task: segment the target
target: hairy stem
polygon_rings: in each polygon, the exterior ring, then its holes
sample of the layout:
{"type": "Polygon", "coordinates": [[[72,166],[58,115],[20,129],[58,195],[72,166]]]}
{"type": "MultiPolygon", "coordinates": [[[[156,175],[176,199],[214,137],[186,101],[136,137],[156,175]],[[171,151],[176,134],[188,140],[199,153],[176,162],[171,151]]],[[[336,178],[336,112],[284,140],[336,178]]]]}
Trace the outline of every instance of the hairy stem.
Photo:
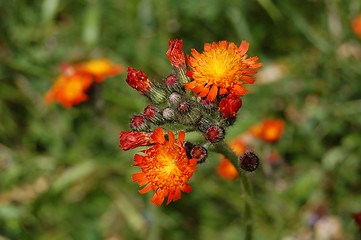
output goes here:
{"type": "Polygon", "coordinates": [[[245,200],[244,211],[244,218],[245,240],[250,240],[253,238],[253,234],[252,203],[252,196],[253,194],[251,184],[246,174],[243,170],[240,169],[239,162],[239,156],[232,151],[229,147],[224,141],[221,141],[215,144],[214,144],[216,152],[221,154],[225,156],[226,158],[230,160],[237,170],[241,181],[242,194],[242,198],[245,200]]]}

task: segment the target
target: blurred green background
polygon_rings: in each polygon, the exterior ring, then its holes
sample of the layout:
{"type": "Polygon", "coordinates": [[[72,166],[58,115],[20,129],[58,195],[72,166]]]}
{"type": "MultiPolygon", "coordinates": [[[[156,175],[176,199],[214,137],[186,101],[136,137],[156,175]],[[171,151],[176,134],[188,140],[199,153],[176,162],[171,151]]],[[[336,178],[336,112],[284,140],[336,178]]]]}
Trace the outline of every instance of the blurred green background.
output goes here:
{"type": "Polygon", "coordinates": [[[131,181],[131,174],[140,170],[131,166],[136,149],[124,153],[119,147],[118,132],[127,130],[131,115],[142,111],[148,102],[125,83],[125,74],[108,79],[101,85],[102,90],[95,100],[66,109],[57,104],[45,105],[42,98],[59,74],[59,63],[64,62],[74,63],[104,56],[116,63],[142,70],[153,79],[161,79],[173,71],[165,54],[170,39],[184,39],[184,52],[188,55],[192,47],[202,52],[203,44],[221,40],[234,41],[237,45],[243,40],[250,42],[249,56],[258,56],[264,65],[256,83],[248,88],[251,92],[243,98],[243,106],[236,124],[230,129],[226,139],[231,139],[265,118],[283,118],[286,122],[285,134],[277,144],[264,144],[255,149],[264,165],[270,167],[270,172],[259,170],[250,176],[254,187],[254,221],[255,239],[357,239],[358,230],[350,215],[361,210],[361,41],[352,31],[351,22],[361,11],[361,0],[311,0],[299,1],[269,0],[248,1],[224,0],[179,1],[163,0],[105,0],[71,1],[49,0],[38,1],[2,0],[0,6],[0,239],[79,240],[105,239],[110,240],[139,239],[242,239],[242,204],[239,182],[222,179],[215,172],[220,157],[215,154],[211,155],[206,163],[199,166],[190,183],[194,190],[168,206],[154,207],[149,201],[152,194],[139,194],[137,184],[131,181]],[[276,166],[264,162],[268,151],[278,151],[283,159],[276,166]]]}

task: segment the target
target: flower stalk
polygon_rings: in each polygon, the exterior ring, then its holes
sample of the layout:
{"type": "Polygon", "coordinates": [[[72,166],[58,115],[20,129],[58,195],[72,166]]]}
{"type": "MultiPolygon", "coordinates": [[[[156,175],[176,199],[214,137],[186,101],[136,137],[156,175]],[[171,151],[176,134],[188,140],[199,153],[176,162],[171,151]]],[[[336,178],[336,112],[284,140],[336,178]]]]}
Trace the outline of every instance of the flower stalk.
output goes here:
{"type": "Polygon", "coordinates": [[[241,170],[239,162],[239,156],[233,152],[230,148],[224,141],[220,141],[214,145],[215,152],[221,154],[227,158],[234,166],[236,168],[240,178],[242,192],[241,194],[244,201],[244,222],[245,240],[251,240],[253,237],[253,222],[252,201],[253,193],[251,184],[248,177],[245,172],[241,170]]]}

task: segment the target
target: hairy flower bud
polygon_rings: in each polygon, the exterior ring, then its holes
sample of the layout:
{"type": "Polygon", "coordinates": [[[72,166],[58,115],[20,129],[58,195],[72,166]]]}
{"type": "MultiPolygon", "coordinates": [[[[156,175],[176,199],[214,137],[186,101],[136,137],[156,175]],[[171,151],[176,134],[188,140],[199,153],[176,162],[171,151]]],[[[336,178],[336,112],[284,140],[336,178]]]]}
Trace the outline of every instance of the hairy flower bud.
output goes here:
{"type": "Polygon", "coordinates": [[[169,48],[167,52],[166,53],[173,67],[177,69],[184,68],[186,63],[185,58],[185,56],[182,48],[183,46],[183,40],[179,40],[177,39],[175,40],[169,41],[169,48]]]}
{"type": "Polygon", "coordinates": [[[208,153],[207,149],[201,146],[197,145],[198,146],[195,146],[191,149],[190,154],[192,158],[194,158],[198,159],[198,164],[205,162],[206,158],[208,154],[208,153]]]}
{"type": "Polygon", "coordinates": [[[146,96],[154,103],[157,104],[162,103],[166,101],[166,91],[154,85],[143,71],[128,67],[128,71],[127,69],[128,74],[126,80],[126,81],[130,86],[146,96]]]}
{"type": "Polygon", "coordinates": [[[150,130],[149,127],[149,126],[145,118],[142,114],[137,114],[133,116],[130,122],[130,126],[132,130],[139,132],[143,132],[141,131],[148,132],[150,130]]]}
{"type": "Polygon", "coordinates": [[[201,117],[198,121],[196,125],[198,129],[199,130],[204,133],[214,124],[211,120],[204,116],[201,116],[201,117]]]}
{"type": "Polygon", "coordinates": [[[200,108],[198,103],[194,101],[188,100],[186,101],[181,101],[178,105],[176,109],[176,117],[178,122],[184,125],[194,126],[202,116],[200,108]]]}
{"type": "Polygon", "coordinates": [[[165,119],[163,118],[161,110],[154,106],[150,105],[148,105],[144,110],[143,114],[146,119],[153,123],[157,125],[164,123],[165,119]]]}
{"type": "Polygon", "coordinates": [[[212,127],[208,128],[205,135],[206,139],[212,143],[215,143],[223,139],[225,134],[225,133],[224,129],[218,126],[210,126],[212,127]]]}
{"type": "Polygon", "coordinates": [[[126,81],[129,85],[130,86],[138,91],[143,94],[147,93],[151,88],[152,87],[152,83],[147,76],[143,71],[134,69],[135,68],[128,67],[127,74],[128,72],[127,76],[126,81]]]}
{"type": "Polygon", "coordinates": [[[184,90],[184,85],[181,83],[180,82],[178,78],[175,74],[170,74],[170,75],[166,77],[164,81],[166,86],[171,92],[175,91],[181,93],[182,93],[186,90],[184,90]]]}
{"type": "Polygon", "coordinates": [[[147,146],[151,144],[151,137],[150,139],[151,133],[141,132],[124,131],[119,133],[120,135],[120,143],[119,147],[123,149],[125,151],[138,147],[143,146],[147,146]]]}
{"type": "Polygon", "coordinates": [[[231,118],[236,116],[239,109],[241,108],[242,104],[242,100],[238,95],[234,94],[229,94],[219,102],[218,108],[222,116],[227,119],[231,118]]]}
{"type": "Polygon", "coordinates": [[[167,121],[171,121],[171,122],[175,120],[175,111],[171,108],[165,108],[162,113],[162,114],[165,120],[166,119],[167,121]]]}
{"type": "Polygon", "coordinates": [[[256,154],[255,154],[252,152],[245,152],[240,158],[240,167],[244,170],[250,172],[254,171],[258,168],[259,164],[259,159],[256,154]]]}
{"type": "Polygon", "coordinates": [[[178,105],[182,99],[182,97],[179,93],[175,92],[174,91],[171,95],[170,93],[169,100],[170,105],[174,107],[178,106],[178,105]]]}

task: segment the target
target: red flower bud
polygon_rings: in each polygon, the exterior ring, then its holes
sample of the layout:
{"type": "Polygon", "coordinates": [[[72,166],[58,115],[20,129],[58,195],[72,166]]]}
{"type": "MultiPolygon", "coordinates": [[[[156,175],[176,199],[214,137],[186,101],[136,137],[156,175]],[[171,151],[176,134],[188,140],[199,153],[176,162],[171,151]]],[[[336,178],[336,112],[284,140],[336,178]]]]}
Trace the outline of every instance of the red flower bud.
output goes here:
{"type": "Polygon", "coordinates": [[[164,118],[163,118],[161,110],[154,106],[150,105],[149,105],[144,109],[144,113],[143,114],[145,118],[153,123],[158,125],[163,123],[164,122],[164,118]]]}
{"type": "Polygon", "coordinates": [[[175,39],[177,40],[169,41],[169,48],[167,52],[166,53],[173,67],[178,69],[181,68],[185,67],[185,57],[184,53],[182,49],[183,45],[183,40],[179,40],[175,39]]]}
{"type": "Polygon", "coordinates": [[[243,154],[240,159],[240,166],[243,170],[251,172],[256,170],[258,168],[259,164],[259,159],[256,154],[255,154],[251,152],[247,152],[243,154]]]}
{"type": "Polygon", "coordinates": [[[142,132],[138,132],[124,131],[119,133],[120,135],[120,143],[119,147],[123,149],[125,151],[138,147],[143,146],[147,146],[151,144],[151,137],[150,139],[151,134],[150,133],[142,132]]]}
{"type": "Polygon", "coordinates": [[[201,146],[195,146],[191,149],[190,153],[191,157],[197,159],[198,159],[197,163],[201,163],[205,162],[207,155],[207,149],[201,146]]]}
{"type": "Polygon", "coordinates": [[[219,110],[224,118],[231,118],[236,116],[239,109],[241,108],[242,104],[242,100],[238,95],[234,94],[230,94],[224,98],[220,101],[218,106],[219,108],[219,110]]]}
{"type": "Polygon", "coordinates": [[[211,127],[207,129],[206,134],[206,139],[212,143],[215,143],[223,139],[225,134],[223,128],[216,126],[211,126],[211,127]]]}
{"type": "Polygon", "coordinates": [[[135,115],[134,115],[130,122],[131,129],[138,132],[144,131],[148,131],[149,129],[149,127],[145,118],[142,114],[137,114],[135,115]]]}
{"type": "Polygon", "coordinates": [[[131,87],[135,89],[141,93],[146,93],[151,89],[152,85],[151,81],[149,80],[147,76],[143,71],[134,69],[135,68],[128,67],[128,71],[127,69],[128,74],[126,80],[126,81],[131,87]]]}

